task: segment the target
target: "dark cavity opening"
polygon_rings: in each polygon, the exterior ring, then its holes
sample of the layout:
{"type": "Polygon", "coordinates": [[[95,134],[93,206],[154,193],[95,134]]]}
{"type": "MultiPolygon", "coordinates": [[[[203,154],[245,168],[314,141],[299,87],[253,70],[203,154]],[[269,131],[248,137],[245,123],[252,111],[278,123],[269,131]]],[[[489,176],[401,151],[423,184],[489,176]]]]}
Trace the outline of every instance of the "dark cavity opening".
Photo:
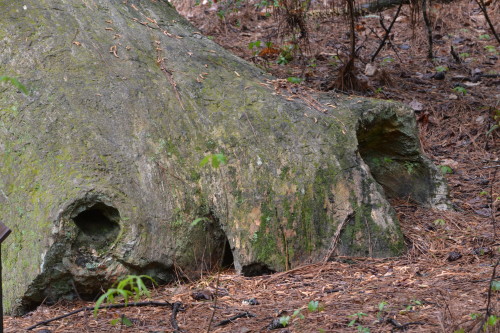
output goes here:
{"type": "Polygon", "coordinates": [[[96,203],[83,211],[73,218],[73,220],[80,232],[79,236],[77,238],[77,242],[80,245],[93,245],[97,248],[103,248],[111,245],[111,243],[117,238],[120,228],[119,223],[120,215],[117,209],[102,203],[96,203]]]}
{"type": "Polygon", "coordinates": [[[275,273],[275,271],[269,268],[267,265],[259,263],[254,263],[252,264],[243,266],[242,269],[242,274],[246,277],[251,277],[265,275],[269,275],[275,273]]]}
{"type": "Polygon", "coordinates": [[[358,124],[357,133],[359,152],[362,158],[369,167],[371,173],[374,178],[384,189],[389,198],[409,198],[420,203],[425,203],[430,194],[429,190],[432,186],[429,171],[422,162],[420,155],[419,140],[404,131],[403,125],[397,123],[395,119],[386,119],[378,120],[376,119],[372,121],[366,121],[358,124]]]}
{"type": "Polygon", "coordinates": [[[230,268],[234,268],[234,260],[232,251],[228,240],[226,235],[225,240],[224,251],[224,255],[222,259],[222,268],[225,269],[230,268]]]}

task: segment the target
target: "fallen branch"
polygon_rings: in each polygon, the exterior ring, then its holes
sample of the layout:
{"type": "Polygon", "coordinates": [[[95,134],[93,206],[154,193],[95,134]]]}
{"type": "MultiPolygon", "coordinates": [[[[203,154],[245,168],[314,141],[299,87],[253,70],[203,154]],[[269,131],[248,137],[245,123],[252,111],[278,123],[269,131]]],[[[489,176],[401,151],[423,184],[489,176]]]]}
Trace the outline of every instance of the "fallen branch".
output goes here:
{"type": "Polygon", "coordinates": [[[227,319],[221,321],[215,325],[213,326],[216,327],[223,326],[233,322],[234,320],[245,317],[248,318],[255,317],[255,315],[248,312],[244,312],[233,316],[227,319]]]}
{"type": "Polygon", "coordinates": [[[494,280],[496,272],[497,269],[500,263],[500,259],[499,258],[493,267],[493,271],[490,279],[489,280],[488,290],[487,299],[487,304],[485,312],[485,315],[481,322],[481,324],[477,332],[482,332],[484,324],[485,324],[492,312],[491,304],[492,288],[492,284],[494,280]]]}
{"type": "MultiPolygon", "coordinates": [[[[102,306],[98,307],[98,309],[110,309],[130,307],[156,306],[166,306],[173,307],[172,303],[164,302],[149,301],[147,302],[137,302],[125,304],[114,304],[102,306]]],[[[28,331],[32,330],[38,326],[45,325],[51,322],[65,318],[83,311],[93,311],[95,307],[84,307],[65,314],[39,322],[27,328],[28,331]]]]}
{"type": "Polygon", "coordinates": [[[414,325],[424,325],[427,323],[421,322],[411,322],[403,324],[401,324],[394,319],[390,318],[386,320],[388,321],[387,322],[393,325],[394,327],[391,331],[391,332],[395,330],[406,330],[409,326],[414,325]]]}
{"type": "Polygon", "coordinates": [[[176,317],[179,311],[182,310],[182,303],[180,302],[175,302],[172,306],[172,312],[170,321],[171,325],[174,329],[174,333],[178,333],[183,331],[179,328],[176,318],[176,317]]]}

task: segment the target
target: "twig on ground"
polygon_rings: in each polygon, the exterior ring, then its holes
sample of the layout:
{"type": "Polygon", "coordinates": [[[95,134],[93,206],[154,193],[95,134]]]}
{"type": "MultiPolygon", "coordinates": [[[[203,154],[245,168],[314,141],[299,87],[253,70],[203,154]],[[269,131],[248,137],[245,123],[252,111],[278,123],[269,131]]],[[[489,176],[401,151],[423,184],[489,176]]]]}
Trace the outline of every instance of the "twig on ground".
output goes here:
{"type": "Polygon", "coordinates": [[[221,321],[215,325],[213,326],[216,327],[223,326],[233,322],[234,320],[245,317],[248,318],[255,317],[255,315],[248,312],[244,312],[233,316],[227,319],[221,321]]]}
{"type": "MultiPolygon", "coordinates": [[[[148,302],[137,302],[125,304],[116,304],[106,305],[98,307],[98,309],[112,309],[130,307],[154,306],[167,306],[172,307],[172,303],[166,302],[146,301],[148,302]]],[[[39,322],[25,329],[29,331],[39,326],[48,324],[48,323],[65,318],[83,311],[93,311],[95,307],[84,307],[65,314],[39,322]]]]}
{"type": "Polygon", "coordinates": [[[487,304],[485,312],[485,315],[481,322],[481,325],[479,326],[478,333],[482,332],[484,324],[485,324],[491,314],[492,310],[491,307],[492,283],[494,280],[496,274],[496,270],[499,264],[500,264],[500,260],[499,258],[493,267],[493,272],[490,279],[488,281],[488,289],[487,300],[487,304]]]}
{"type": "Polygon", "coordinates": [[[427,323],[423,322],[419,322],[419,321],[402,324],[398,322],[395,319],[389,318],[388,317],[387,322],[393,325],[395,327],[390,331],[392,332],[395,330],[406,330],[409,326],[414,325],[424,325],[427,323]]]}

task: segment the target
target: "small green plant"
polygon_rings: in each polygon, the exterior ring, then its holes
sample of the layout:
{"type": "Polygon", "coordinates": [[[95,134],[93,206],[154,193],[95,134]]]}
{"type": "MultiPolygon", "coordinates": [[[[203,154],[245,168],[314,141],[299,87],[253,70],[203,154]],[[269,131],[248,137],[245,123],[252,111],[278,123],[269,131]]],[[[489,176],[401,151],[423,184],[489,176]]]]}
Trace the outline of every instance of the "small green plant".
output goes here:
{"type": "Polygon", "coordinates": [[[500,128],[500,109],[496,109],[494,113],[494,114],[493,118],[495,122],[492,126],[488,131],[486,135],[488,136],[489,135],[494,131],[500,128]]]}
{"type": "Polygon", "coordinates": [[[301,313],[301,309],[297,309],[297,311],[296,309],[292,315],[292,318],[298,317],[299,319],[303,319],[306,317],[301,313]]]}
{"type": "Polygon", "coordinates": [[[378,87],[380,88],[375,89],[375,93],[378,94],[383,92],[383,87],[378,87]]]}
{"type": "Polygon", "coordinates": [[[202,167],[206,165],[207,163],[211,162],[211,166],[216,169],[222,164],[226,164],[227,163],[227,159],[225,155],[221,153],[217,154],[210,154],[206,156],[201,160],[200,165],[202,167]]]}
{"type": "Polygon", "coordinates": [[[132,321],[127,317],[123,314],[120,317],[112,320],[109,322],[113,325],[118,325],[116,324],[124,325],[127,327],[132,327],[133,325],[132,321]]]}
{"type": "Polygon", "coordinates": [[[438,66],[434,69],[438,72],[445,72],[449,70],[449,68],[445,66],[438,66]]]}
{"type": "Polygon", "coordinates": [[[324,307],[321,305],[320,305],[318,301],[310,301],[308,304],[308,311],[311,312],[320,312],[324,310],[324,307]]]}
{"type": "Polygon", "coordinates": [[[15,86],[15,87],[26,95],[28,94],[28,92],[25,86],[22,84],[15,78],[7,76],[0,76],[0,82],[8,82],[15,86]]]}
{"type": "Polygon", "coordinates": [[[490,40],[491,38],[489,34],[483,34],[479,36],[479,39],[482,40],[490,40]]]}
{"type": "Polygon", "coordinates": [[[192,221],[192,223],[190,225],[191,229],[192,228],[203,222],[204,222],[208,221],[208,219],[204,217],[199,217],[192,221]]]}
{"type": "Polygon", "coordinates": [[[262,1],[255,3],[257,4],[253,5],[259,9],[264,8],[274,7],[277,8],[281,5],[279,5],[279,0],[271,0],[269,1],[265,0],[260,0],[262,1]]]}
{"type": "Polygon", "coordinates": [[[378,304],[378,310],[377,317],[379,321],[383,318],[386,307],[388,304],[388,302],[384,301],[383,301],[378,304]]]}
{"type": "Polygon", "coordinates": [[[360,312],[347,316],[353,319],[349,322],[348,327],[352,327],[353,326],[361,320],[363,316],[368,316],[368,315],[362,312],[360,312]]]}
{"type": "Polygon", "coordinates": [[[261,47],[262,43],[260,40],[255,41],[251,42],[248,44],[248,48],[251,50],[253,50],[253,54],[254,56],[258,54],[259,53],[258,49],[261,47]]]}
{"type": "Polygon", "coordinates": [[[491,290],[494,291],[500,291],[500,281],[496,280],[495,280],[491,282],[491,290]]]}
{"type": "Polygon", "coordinates": [[[386,57],[382,59],[381,66],[384,66],[395,61],[395,59],[391,57],[386,57]]]}
{"type": "Polygon", "coordinates": [[[468,316],[472,317],[470,318],[474,320],[481,318],[482,316],[482,314],[478,313],[472,313],[468,316]]]}
{"type": "Polygon", "coordinates": [[[285,65],[289,63],[290,61],[287,57],[282,54],[280,54],[279,53],[278,58],[276,61],[277,64],[281,65],[285,65]]]}
{"type": "Polygon", "coordinates": [[[460,53],[459,56],[461,58],[465,58],[463,59],[468,58],[470,57],[470,54],[466,52],[462,53],[460,53]]]}
{"type": "Polygon", "coordinates": [[[442,174],[452,174],[453,172],[452,168],[450,166],[446,165],[440,165],[439,167],[442,174]]]}
{"type": "Polygon", "coordinates": [[[496,50],[495,46],[491,45],[487,45],[483,47],[485,48],[484,49],[491,53],[497,54],[497,50],[496,50]]]}
{"type": "Polygon", "coordinates": [[[412,300],[411,300],[410,304],[406,306],[404,310],[402,311],[407,312],[413,311],[418,307],[423,305],[423,304],[420,300],[416,300],[414,299],[412,300]]]}
{"type": "MultiPolygon", "coordinates": [[[[153,284],[157,284],[150,276],[144,275],[128,275],[127,277],[118,282],[116,288],[110,288],[99,298],[95,304],[93,313],[96,318],[99,309],[102,303],[114,304],[116,296],[122,296],[124,300],[125,306],[127,306],[129,298],[133,297],[134,301],[138,301],[143,296],[149,297],[150,293],[143,281],[143,279],[149,279],[153,284]]],[[[113,326],[119,324],[129,327],[133,326],[132,321],[123,314],[121,316],[110,321],[113,326]]]]}
{"type": "Polygon", "coordinates": [[[341,62],[340,58],[338,57],[340,56],[335,55],[333,56],[331,56],[329,61],[328,64],[334,67],[337,67],[341,62]]]}
{"type": "Polygon", "coordinates": [[[296,77],[288,77],[287,80],[288,82],[296,84],[300,84],[303,80],[303,79],[296,77]]]}
{"type": "Polygon", "coordinates": [[[486,321],[483,326],[483,330],[486,331],[488,330],[488,327],[492,327],[492,328],[496,326],[496,324],[500,321],[500,317],[498,317],[494,315],[490,315],[486,320],[486,321]]]}
{"type": "Polygon", "coordinates": [[[413,162],[407,161],[404,163],[404,167],[405,167],[407,172],[411,175],[415,173],[417,165],[418,164],[413,162]]]}
{"type": "Polygon", "coordinates": [[[446,221],[443,219],[435,219],[433,223],[437,226],[442,226],[446,225],[446,221]]]}
{"type": "Polygon", "coordinates": [[[289,316],[283,316],[282,317],[281,316],[279,320],[280,324],[284,327],[287,327],[289,324],[291,317],[289,316]]]}
{"type": "Polygon", "coordinates": [[[467,93],[467,92],[466,88],[460,86],[456,86],[458,87],[453,88],[453,92],[454,90],[457,93],[461,93],[459,94],[466,95],[467,93]]]}
{"type": "Polygon", "coordinates": [[[357,331],[361,333],[370,333],[370,329],[367,327],[361,326],[363,325],[358,325],[357,327],[357,331]]]}

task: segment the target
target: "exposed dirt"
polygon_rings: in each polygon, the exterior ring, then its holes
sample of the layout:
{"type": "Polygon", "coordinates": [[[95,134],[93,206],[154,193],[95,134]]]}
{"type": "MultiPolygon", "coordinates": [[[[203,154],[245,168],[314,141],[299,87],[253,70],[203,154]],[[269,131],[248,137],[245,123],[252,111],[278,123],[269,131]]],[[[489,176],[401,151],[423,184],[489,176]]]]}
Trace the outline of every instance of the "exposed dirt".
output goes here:
{"type": "MultiPolygon", "coordinates": [[[[331,262],[296,268],[284,273],[250,278],[235,275],[231,270],[223,272],[212,332],[265,332],[273,321],[290,316],[287,328],[277,328],[276,332],[371,332],[405,331],[410,332],[453,332],[461,328],[464,332],[477,331],[482,320],[473,314],[485,314],[489,286],[495,264],[500,256],[499,228],[496,232],[492,222],[499,219],[500,172],[499,145],[500,129],[487,134],[495,123],[494,115],[500,107],[500,50],[474,0],[432,5],[431,12],[434,34],[434,61],[427,60],[427,38],[421,25],[411,28],[411,12],[405,5],[390,37],[392,46],[385,46],[373,63],[379,72],[371,77],[358,75],[368,89],[361,95],[399,100],[410,104],[414,109],[420,126],[422,146],[428,156],[446,170],[455,211],[441,212],[422,208],[403,198],[392,202],[398,213],[409,248],[407,256],[393,259],[341,258],[331,262]],[[223,326],[214,326],[223,320],[246,312],[253,316],[238,318],[223,326]],[[311,311],[307,308],[310,301],[318,301],[320,311],[311,311]],[[450,51],[451,45],[462,62],[456,62],[450,51]],[[259,305],[250,305],[243,301],[255,298],[259,305]]],[[[314,14],[307,18],[308,43],[300,42],[301,51],[294,50],[291,61],[283,66],[276,63],[283,50],[293,43],[275,15],[268,16],[250,5],[235,12],[228,11],[223,22],[216,13],[228,3],[194,7],[185,1],[178,8],[207,35],[231,51],[266,69],[278,78],[281,89],[300,93],[307,89],[324,89],[330,87],[348,54],[349,37],[344,19],[334,15],[319,15],[324,9],[312,7],[314,14]],[[305,79],[300,85],[289,82],[292,78],[305,79]]],[[[101,310],[97,319],[88,311],[38,327],[35,332],[173,332],[170,307],[130,307],[125,309],[101,310]],[[131,328],[110,325],[110,320],[124,314],[135,324],[131,328]]],[[[209,299],[215,291],[215,273],[199,281],[175,286],[159,287],[152,292],[152,300],[183,303],[183,308],[177,315],[177,324],[186,332],[206,332],[213,308],[213,300],[194,300],[191,293],[202,291],[209,299]]],[[[359,74],[363,73],[371,55],[376,49],[384,31],[377,16],[360,17],[357,26],[359,57],[356,62],[359,74]]],[[[93,303],[80,302],[41,307],[21,318],[6,318],[6,332],[19,332],[35,323],[93,303]]],[[[492,21],[500,31],[500,1],[493,0],[488,8],[492,21]]],[[[493,314],[500,315],[500,294],[493,291],[490,305],[493,314]]],[[[396,11],[394,7],[382,13],[387,27],[396,11]]]]}

